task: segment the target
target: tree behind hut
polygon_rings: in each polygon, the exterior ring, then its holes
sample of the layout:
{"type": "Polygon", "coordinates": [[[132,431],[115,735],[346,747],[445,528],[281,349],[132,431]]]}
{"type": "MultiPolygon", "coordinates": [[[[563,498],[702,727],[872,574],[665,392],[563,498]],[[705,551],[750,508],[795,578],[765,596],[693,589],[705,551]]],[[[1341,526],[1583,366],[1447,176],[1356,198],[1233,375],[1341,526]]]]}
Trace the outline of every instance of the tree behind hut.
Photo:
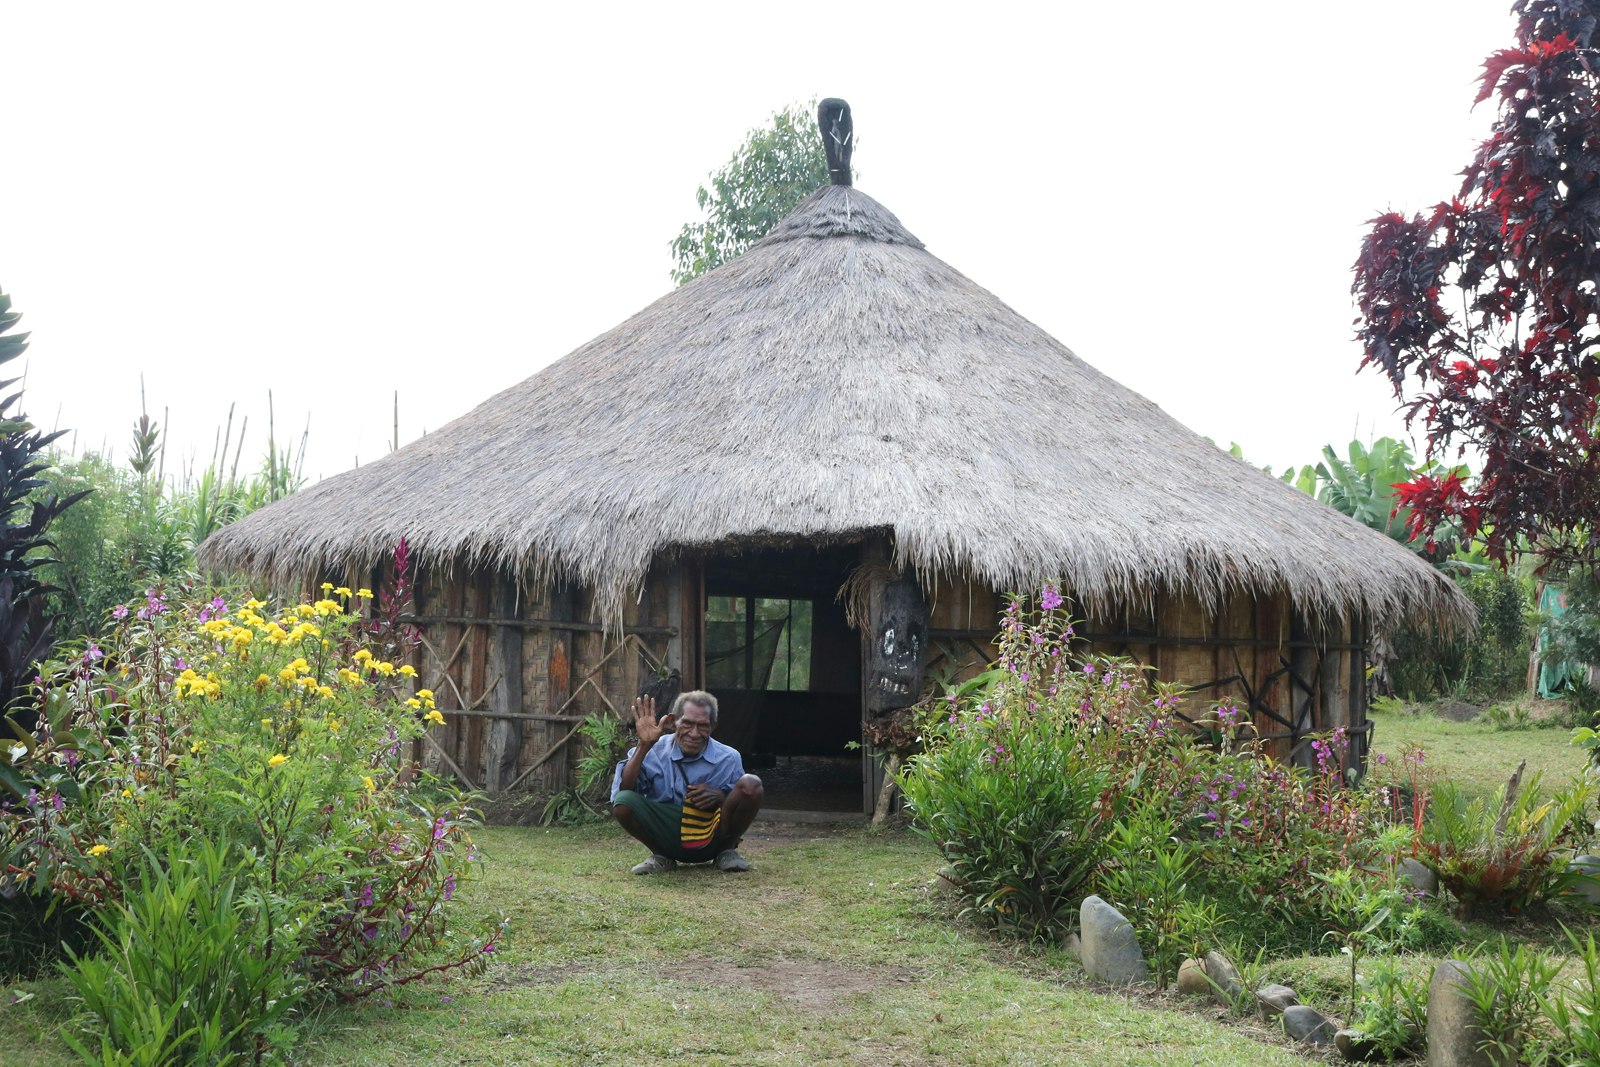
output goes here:
{"type": "Polygon", "coordinates": [[[710,177],[710,187],[700,186],[695,197],[705,219],[686,224],[671,245],[675,263],[671,276],[680,286],[732,259],[763,237],[813,191],[830,182],[826,159],[815,116],[816,101],[792,105],[774,114],[768,126],[751,130],[730,160],[710,177]]]}

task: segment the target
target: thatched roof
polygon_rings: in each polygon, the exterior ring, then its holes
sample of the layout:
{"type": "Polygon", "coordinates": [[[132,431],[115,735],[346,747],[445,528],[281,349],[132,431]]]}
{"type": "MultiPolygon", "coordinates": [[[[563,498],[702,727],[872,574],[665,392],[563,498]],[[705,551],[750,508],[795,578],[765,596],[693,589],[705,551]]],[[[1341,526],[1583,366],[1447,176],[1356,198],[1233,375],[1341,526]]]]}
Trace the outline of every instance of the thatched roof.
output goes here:
{"type": "Polygon", "coordinates": [[[1025,589],[1053,577],[1090,605],[1146,597],[1155,586],[1213,596],[1236,587],[1287,592],[1316,614],[1359,608],[1377,619],[1471,617],[1451,582],[1402,547],[1224,452],[1091,366],[991,294],[934,256],[884,206],[850,187],[819,190],[746,254],[663,297],[619,325],[441,429],[375,462],[322,481],[217,532],[200,547],[203,564],[284,578],[378,560],[404,535],[420,559],[437,564],[501,564],[542,580],[558,573],[595,587],[609,615],[635,593],[658,555],[754,541],[837,539],[875,530],[891,530],[899,561],[925,575],[967,575],[1001,588],[1025,589]]]}

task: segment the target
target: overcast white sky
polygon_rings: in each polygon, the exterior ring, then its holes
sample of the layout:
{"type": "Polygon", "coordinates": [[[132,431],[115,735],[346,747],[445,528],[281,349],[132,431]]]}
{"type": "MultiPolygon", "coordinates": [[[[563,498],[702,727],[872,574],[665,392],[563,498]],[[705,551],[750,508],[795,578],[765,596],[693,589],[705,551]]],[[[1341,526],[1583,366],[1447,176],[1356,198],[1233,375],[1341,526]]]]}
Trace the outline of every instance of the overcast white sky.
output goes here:
{"type": "Polygon", "coordinates": [[[855,111],[858,188],[885,203],[937,255],[1194,429],[1276,467],[1314,459],[1323,443],[1401,430],[1388,387],[1368,372],[1357,377],[1348,281],[1364,221],[1388,206],[1416,210],[1450,196],[1489,115],[1468,110],[1482,57],[1512,42],[1508,0],[1346,0],[1338,5],[1180,0],[1085,4],[748,4],[72,3],[8,0],[0,9],[6,161],[0,186],[0,281],[32,331],[26,407],[37,421],[77,429],[77,447],[125,449],[144,377],[153,416],[170,407],[169,471],[196,454],[203,466],[232,401],[250,422],[249,463],[264,453],[267,390],[274,392],[280,440],[311,424],[308,475],[324,476],[387,452],[397,388],[402,443],[439,426],[616,324],[671,288],[669,241],[695,214],[694,191],[773,110],[817,96],[844,96],[855,111]]]}

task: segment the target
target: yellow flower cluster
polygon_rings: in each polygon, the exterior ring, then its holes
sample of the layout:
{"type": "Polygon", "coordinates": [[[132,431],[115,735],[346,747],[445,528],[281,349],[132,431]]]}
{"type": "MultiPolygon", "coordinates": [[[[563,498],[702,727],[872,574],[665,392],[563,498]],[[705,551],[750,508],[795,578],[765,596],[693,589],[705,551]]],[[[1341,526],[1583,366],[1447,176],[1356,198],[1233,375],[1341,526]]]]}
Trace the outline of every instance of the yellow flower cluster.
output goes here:
{"type": "Polygon", "coordinates": [[[186,668],[175,681],[174,686],[177,697],[204,697],[213,699],[219,697],[222,691],[220,678],[213,672],[202,677],[192,668],[186,668]]]}

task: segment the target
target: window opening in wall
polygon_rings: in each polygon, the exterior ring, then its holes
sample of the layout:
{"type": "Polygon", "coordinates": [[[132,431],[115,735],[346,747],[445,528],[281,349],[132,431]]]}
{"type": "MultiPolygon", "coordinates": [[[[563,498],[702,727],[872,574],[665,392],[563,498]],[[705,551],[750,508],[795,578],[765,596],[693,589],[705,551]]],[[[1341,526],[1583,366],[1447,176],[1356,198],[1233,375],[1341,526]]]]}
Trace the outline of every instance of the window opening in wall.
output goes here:
{"type": "Polygon", "coordinates": [[[708,596],[705,619],[706,684],[713,692],[720,688],[777,691],[810,691],[813,603],[808,600],[738,596],[708,596]]]}

